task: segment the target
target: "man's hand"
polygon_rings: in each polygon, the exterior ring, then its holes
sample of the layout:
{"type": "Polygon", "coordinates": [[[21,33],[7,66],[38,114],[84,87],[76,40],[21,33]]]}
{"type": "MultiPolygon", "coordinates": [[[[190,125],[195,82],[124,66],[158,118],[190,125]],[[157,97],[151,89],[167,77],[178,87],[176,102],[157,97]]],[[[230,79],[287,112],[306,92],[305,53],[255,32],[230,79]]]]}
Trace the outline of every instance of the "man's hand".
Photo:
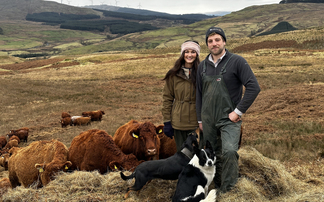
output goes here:
{"type": "Polygon", "coordinates": [[[235,123],[241,120],[240,116],[238,115],[237,115],[234,111],[229,114],[229,119],[233,122],[235,123]]]}

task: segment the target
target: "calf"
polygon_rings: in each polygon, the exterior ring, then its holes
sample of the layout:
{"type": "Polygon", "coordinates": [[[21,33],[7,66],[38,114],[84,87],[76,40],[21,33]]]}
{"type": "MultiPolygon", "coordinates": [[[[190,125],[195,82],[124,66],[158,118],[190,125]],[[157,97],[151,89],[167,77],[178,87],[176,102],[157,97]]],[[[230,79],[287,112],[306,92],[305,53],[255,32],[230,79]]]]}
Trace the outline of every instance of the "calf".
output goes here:
{"type": "Polygon", "coordinates": [[[73,124],[74,126],[79,125],[79,126],[84,125],[90,125],[91,123],[91,118],[89,117],[79,117],[81,118],[76,118],[73,122],[73,124]]]}
{"type": "Polygon", "coordinates": [[[9,139],[8,141],[15,139],[16,139],[19,145],[20,141],[19,137],[15,136],[17,135],[12,135],[9,139]]]}
{"type": "Polygon", "coordinates": [[[71,117],[71,115],[70,114],[66,112],[62,112],[61,117],[62,118],[71,117]]]}
{"type": "Polygon", "coordinates": [[[69,125],[72,126],[72,122],[71,117],[64,117],[66,118],[62,118],[60,121],[62,129],[63,128],[69,125]]]}
{"type": "Polygon", "coordinates": [[[153,123],[149,122],[144,122],[144,123],[133,120],[129,121],[129,122],[118,128],[113,137],[113,139],[115,142],[121,149],[126,155],[132,153],[140,160],[145,160],[159,159],[160,140],[157,135],[157,129],[153,123]]]}
{"type": "Polygon", "coordinates": [[[5,136],[0,136],[0,149],[1,149],[7,144],[7,140],[5,136]]]}
{"type": "Polygon", "coordinates": [[[28,127],[24,127],[16,130],[10,130],[10,133],[15,133],[22,130],[29,132],[29,128],[28,127]]]}
{"type": "Polygon", "coordinates": [[[17,139],[11,139],[11,141],[10,139],[4,147],[4,149],[7,149],[8,150],[12,148],[13,147],[18,147],[18,143],[19,144],[17,139]]]}
{"type": "Polygon", "coordinates": [[[10,157],[8,162],[9,178],[13,188],[22,185],[27,188],[34,183],[37,187],[45,186],[53,179],[55,174],[61,170],[65,171],[71,166],[71,162],[67,160],[68,158],[68,148],[61,142],[57,140],[52,140],[50,141],[37,141],[33,142],[27,146],[22,148],[13,147],[13,148],[9,150],[10,157]]]}
{"type": "Polygon", "coordinates": [[[82,112],[82,116],[87,117],[91,117],[91,121],[101,121],[102,119],[102,115],[106,114],[103,112],[105,111],[99,110],[95,111],[90,111],[82,112]]]}
{"type": "Polygon", "coordinates": [[[96,129],[92,129],[81,133],[77,136],[73,138],[71,145],[69,148],[69,159],[72,163],[71,169],[76,170],[74,169],[90,171],[97,170],[102,174],[106,173],[109,170],[114,170],[117,168],[133,171],[142,161],[138,161],[136,157],[132,154],[125,155],[115,143],[110,135],[104,131],[96,129]]]}
{"type": "Polygon", "coordinates": [[[73,116],[71,117],[72,125],[73,123],[75,120],[75,119],[83,117],[84,116],[73,116]]]}
{"type": "Polygon", "coordinates": [[[14,135],[18,137],[19,137],[19,139],[25,142],[27,142],[28,137],[29,133],[29,128],[25,127],[23,128],[21,128],[17,130],[10,130],[9,134],[6,135],[9,137],[9,138],[13,136],[14,135]]]}

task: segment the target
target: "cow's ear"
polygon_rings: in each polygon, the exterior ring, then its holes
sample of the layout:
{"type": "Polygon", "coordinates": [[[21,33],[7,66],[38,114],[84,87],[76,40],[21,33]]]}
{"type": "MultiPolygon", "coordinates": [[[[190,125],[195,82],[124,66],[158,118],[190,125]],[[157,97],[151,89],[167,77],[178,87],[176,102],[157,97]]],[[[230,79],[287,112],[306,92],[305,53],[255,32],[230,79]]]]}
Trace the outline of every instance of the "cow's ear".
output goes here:
{"type": "Polygon", "coordinates": [[[138,139],[139,137],[139,131],[137,130],[134,130],[130,131],[130,134],[133,138],[138,139]]]}
{"type": "Polygon", "coordinates": [[[164,133],[164,125],[160,125],[156,127],[156,132],[158,135],[162,133],[164,133]]]}
{"type": "Polygon", "coordinates": [[[70,161],[66,161],[64,165],[63,164],[64,170],[68,170],[72,165],[72,162],[70,161]]]}
{"type": "Polygon", "coordinates": [[[46,164],[35,164],[35,168],[38,169],[39,173],[45,172],[44,171],[46,167],[46,164]]]}
{"type": "Polygon", "coordinates": [[[109,164],[109,168],[114,171],[120,170],[118,169],[121,167],[120,163],[119,163],[115,161],[111,161],[109,164]]]}

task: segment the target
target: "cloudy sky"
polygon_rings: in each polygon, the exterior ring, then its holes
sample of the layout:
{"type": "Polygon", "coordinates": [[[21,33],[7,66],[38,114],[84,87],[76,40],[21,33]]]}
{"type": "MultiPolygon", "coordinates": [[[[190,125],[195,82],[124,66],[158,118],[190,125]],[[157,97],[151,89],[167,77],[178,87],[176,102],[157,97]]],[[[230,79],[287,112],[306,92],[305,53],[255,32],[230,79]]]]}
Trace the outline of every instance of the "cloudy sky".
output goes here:
{"type": "Polygon", "coordinates": [[[122,7],[137,8],[149,10],[168,13],[173,14],[201,13],[207,13],[219,11],[237,11],[250,6],[254,5],[277,4],[281,1],[279,0],[47,0],[50,1],[55,1],[59,3],[76,6],[95,5],[99,5],[103,4],[122,7]]]}

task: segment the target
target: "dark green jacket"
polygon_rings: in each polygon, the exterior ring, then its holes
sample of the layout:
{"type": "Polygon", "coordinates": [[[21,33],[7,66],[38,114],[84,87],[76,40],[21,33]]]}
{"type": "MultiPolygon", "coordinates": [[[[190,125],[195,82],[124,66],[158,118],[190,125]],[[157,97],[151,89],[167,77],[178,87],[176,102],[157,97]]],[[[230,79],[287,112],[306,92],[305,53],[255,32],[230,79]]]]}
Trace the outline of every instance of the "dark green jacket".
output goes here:
{"type": "Polygon", "coordinates": [[[182,69],[176,76],[172,76],[167,79],[163,91],[163,102],[162,113],[164,122],[171,121],[173,128],[179,130],[194,130],[198,125],[196,113],[196,90],[191,80],[186,77],[182,69]]]}

